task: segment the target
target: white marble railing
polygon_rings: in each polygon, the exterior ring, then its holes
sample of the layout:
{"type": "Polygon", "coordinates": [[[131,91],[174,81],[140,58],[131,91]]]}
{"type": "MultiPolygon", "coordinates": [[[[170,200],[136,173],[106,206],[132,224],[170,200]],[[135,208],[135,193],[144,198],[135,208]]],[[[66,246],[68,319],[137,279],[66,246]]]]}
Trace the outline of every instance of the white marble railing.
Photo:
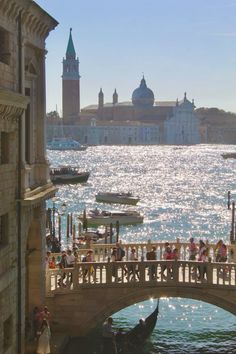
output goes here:
{"type": "Polygon", "coordinates": [[[236,288],[236,263],[215,263],[209,262],[205,263],[201,262],[180,260],[166,261],[156,260],[158,261],[139,261],[109,262],[94,262],[90,263],[80,262],[76,264],[74,268],[71,268],[47,270],[46,275],[46,291],[48,296],[58,293],[66,293],[79,290],[81,288],[90,287],[94,288],[101,287],[127,287],[134,286],[141,287],[166,284],[177,286],[201,286],[210,287],[208,286],[231,288],[236,288]]]}
{"type": "MultiPolygon", "coordinates": [[[[123,260],[128,261],[132,248],[135,248],[138,260],[146,259],[146,255],[148,251],[150,251],[153,246],[156,248],[156,260],[162,260],[165,248],[165,242],[153,242],[149,241],[148,243],[136,243],[122,244],[122,247],[125,251],[125,256],[123,260]]],[[[111,257],[112,249],[115,245],[113,244],[95,244],[91,244],[91,248],[94,252],[94,259],[98,262],[102,262],[106,261],[111,257]]],[[[171,249],[178,248],[178,258],[181,260],[189,260],[189,243],[185,243],[177,241],[175,242],[169,242],[171,249]]],[[[236,245],[227,245],[227,256],[228,262],[236,262],[236,245]]],[[[208,250],[208,255],[213,263],[215,261],[216,253],[216,244],[207,244],[208,250]]],[[[76,251],[78,256],[77,261],[80,262],[87,253],[88,249],[81,248],[76,251]]],[[[60,254],[53,254],[56,259],[60,260],[60,254]]]]}

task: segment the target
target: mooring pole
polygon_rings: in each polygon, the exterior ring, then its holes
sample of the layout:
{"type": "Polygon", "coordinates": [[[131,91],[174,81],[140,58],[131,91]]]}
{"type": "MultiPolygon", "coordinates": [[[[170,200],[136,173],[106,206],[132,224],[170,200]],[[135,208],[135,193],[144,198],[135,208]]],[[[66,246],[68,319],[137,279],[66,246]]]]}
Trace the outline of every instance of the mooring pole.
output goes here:
{"type": "Polygon", "coordinates": [[[228,210],[230,210],[231,206],[231,193],[232,192],[228,191],[228,201],[227,202],[228,210]]]}
{"type": "Polygon", "coordinates": [[[231,243],[233,243],[235,239],[235,203],[233,200],[232,205],[232,218],[231,233],[231,243]]]}

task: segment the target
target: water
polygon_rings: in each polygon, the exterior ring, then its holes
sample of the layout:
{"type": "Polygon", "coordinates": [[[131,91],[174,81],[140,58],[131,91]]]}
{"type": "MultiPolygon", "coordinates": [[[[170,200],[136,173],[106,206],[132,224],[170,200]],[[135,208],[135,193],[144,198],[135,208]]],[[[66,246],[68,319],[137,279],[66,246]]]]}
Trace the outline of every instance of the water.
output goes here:
{"type": "MultiPolygon", "coordinates": [[[[81,170],[88,170],[92,172],[87,183],[83,185],[69,185],[61,186],[57,195],[57,208],[65,201],[68,207],[68,211],[79,213],[86,207],[88,209],[98,207],[120,209],[122,206],[101,204],[95,202],[95,194],[99,191],[129,191],[140,196],[141,200],[136,209],[143,213],[145,217],[144,223],[137,226],[120,227],[120,234],[123,242],[141,242],[150,240],[174,240],[178,237],[183,241],[192,236],[199,240],[200,238],[214,242],[221,238],[228,242],[231,224],[231,213],[227,208],[227,190],[231,191],[233,196],[236,183],[234,178],[236,163],[234,159],[222,159],[221,153],[232,151],[236,152],[236,146],[216,145],[197,145],[180,147],[170,146],[106,146],[90,147],[84,152],[64,152],[48,151],[49,160],[55,165],[68,164],[80,166],[81,170]]],[[[146,354],[167,353],[236,353],[236,317],[227,312],[209,304],[189,299],[173,298],[163,298],[160,303],[160,314],[158,322],[152,336],[142,352],[146,354]]],[[[133,327],[141,317],[147,317],[155,305],[152,300],[136,304],[113,315],[115,326],[127,329],[133,327]]],[[[88,354],[93,353],[92,349],[81,349],[81,354],[88,354]]],[[[63,238],[63,247],[67,248],[67,241],[63,238]]]]}

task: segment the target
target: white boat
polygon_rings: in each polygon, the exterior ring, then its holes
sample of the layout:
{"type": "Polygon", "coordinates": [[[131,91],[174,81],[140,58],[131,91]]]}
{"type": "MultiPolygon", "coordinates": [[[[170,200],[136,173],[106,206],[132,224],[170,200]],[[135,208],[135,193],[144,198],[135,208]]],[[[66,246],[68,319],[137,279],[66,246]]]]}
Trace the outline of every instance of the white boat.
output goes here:
{"type": "Polygon", "coordinates": [[[75,151],[86,150],[88,146],[80,144],[79,142],[70,138],[60,137],[62,138],[55,138],[47,144],[47,149],[52,150],[63,150],[61,151],[68,150],[77,150],[75,151]]]}
{"type": "Polygon", "coordinates": [[[95,197],[97,202],[114,203],[127,204],[131,205],[135,205],[139,202],[140,198],[138,197],[133,196],[130,192],[126,193],[107,192],[99,192],[95,197]]]}
{"type": "Polygon", "coordinates": [[[60,167],[51,168],[50,171],[50,175],[51,181],[55,184],[65,184],[78,183],[82,183],[87,182],[88,179],[90,175],[90,172],[80,172],[77,167],[67,166],[62,166],[60,167]]]}
{"type": "Polygon", "coordinates": [[[86,221],[87,225],[109,225],[112,223],[114,226],[118,221],[120,225],[125,225],[142,223],[143,221],[143,216],[138,212],[133,210],[123,211],[101,211],[97,209],[93,210],[91,210],[87,213],[85,212],[79,215],[79,218],[84,224],[86,221]]]}

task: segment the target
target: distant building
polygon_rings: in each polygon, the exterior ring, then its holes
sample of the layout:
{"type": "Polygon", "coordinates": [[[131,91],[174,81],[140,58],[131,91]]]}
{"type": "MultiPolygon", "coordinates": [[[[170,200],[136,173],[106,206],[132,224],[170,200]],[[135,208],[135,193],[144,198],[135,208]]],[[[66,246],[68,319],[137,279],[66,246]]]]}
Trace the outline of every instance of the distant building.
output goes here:
{"type": "MultiPolygon", "coordinates": [[[[118,102],[118,95],[116,89],[113,95],[113,99],[112,103],[104,103],[104,96],[102,88],[98,95],[98,105],[91,105],[82,109],[80,116],[81,122],[87,119],[89,120],[89,115],[95,117],[97,122],[97,127],[101,124],[108,126],[108,125],[123,124],[127,125],[138,124],[145,132],[147,124],[149,126],[150,136],[157,139],[144,140],[136,139],[129,140],[133,144],[195,144],[200,143],[200,137],[198,121],[194,112],[194,101],[190,102],[187,98],[185,93],[183,101],[154,101],[154,95],[151,89],[148,88],[144,76],[139,87],[133,91],[132,98],[132,102],[118,102]]],[[[115,140],[111,138],[114,144],[122,144],[123,139],[122,130],[119,137],[115,140]]]]}
{"type": "MultiPolygon", "coordinates": [[[[119,102],[116,88],[113,94],[111,103],[105,103],[103,90],[101,88],[98,94],[98,104],[87,106],[80,111],[80,84],[79,61],[76,55],[72,38],[71,29],[66,52],[66,57],[63,61],[62,87],[63,91],[63,134],[67,136],[69,135],[83,143],[92,145],[103,144],[114,144],[118,145],[125,144],[139,145],[144,144],[193,144],[200,143],[200,136],[198,120],[195,115],[194,110],[194,103],[189,101],[185,95],[183,101],[155,101],[154,93],[147,85],[144,76],[142,79],[139,87],[134,90],[132,94],[132,101],[124,102],[119,102]]],[[[60,135],[62,131],[60,121],[57,122],[51,118],[48,120],[47,139],[49,140],[56,136],[60,135]]]]}
{"type": "Polygon", "coordinates": [[[48,165],[45,154],[45,57],[45,40],[51,30],[55,28],[58,23],[33,1],[29,0],[0,0],[0,177],[0,321],[0,353],[25,353],[25,339],[29,334],[25,325],[31,318],[34,307],[43,305],[45,301],[45,201],[54,195],[56,190],[51,183],[49,176],[48,165]]]}
{"type": "Polygon", "coordinates": [[[177,100],[176,105],[173,109],[173,114],[168,117],[164,122],[164,131],[165,143],[168,144],[182,145],[195,144],[200,143],[200,139],[199,122],[194,113],[194,102],[188,101],[186,97],[186,92],[183,100],[179,102],[177,100]]]}

